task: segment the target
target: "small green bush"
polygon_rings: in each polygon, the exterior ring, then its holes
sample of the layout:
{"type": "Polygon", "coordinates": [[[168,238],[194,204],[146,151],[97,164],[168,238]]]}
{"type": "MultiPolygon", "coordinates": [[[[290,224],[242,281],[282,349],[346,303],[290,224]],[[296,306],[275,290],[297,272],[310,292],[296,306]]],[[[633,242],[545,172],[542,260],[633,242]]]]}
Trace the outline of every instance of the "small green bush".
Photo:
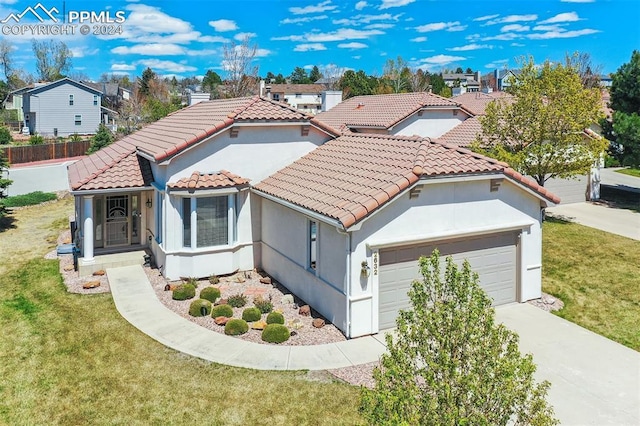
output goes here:
{"type": "Polygon", "coordinates": [[[221,293],[219,289],[214,287],[209,286],[201,290],[200,294],[200,298],[205,299],[213,303],[221,296],[221,293]]]}
{"type": "Polygon", "coordinates": [[[213,274],[210,276],[209,277],[209,282],[213,285],[218,284],[220,281],[219,277],[217,275],[213,274]]]}
{"type": "Polygon", "coordinates": [[[233,307],[236,308],[244,307],[247,303],[247,299],[245,295],[238,293],[227,298],[228,304],[233,307]]]}
{"type": "Polygon", "coordinates": [[[0,126],[0,145],[10,144],[13,140],[10,130],[6,127],[2,126],[0,126]]]}
{"type": "Polygon", "coordinates": [[[267,324],[278,324],[283,325],[285,322],[284,315],[278,312],[270,312],[266,319],[267,324]]]}
{"type": "Polygon", "coordinates": [[[191,302],[189,309],[189,314],[195,317],[206,316],[210,314],[212,305],[210,301],[205,299],[198,299],[191,302]]]}
{"type": "Polygon", "coordinates": [[[199,280],[197,278],[193,277],[189,277],[184,280],[186,284],[190,284],[194,286],[194,288],[197,288],[199,284],[199,280]]]}
{"type": "Polygon", "coordinates": [[[250,322],[257,321],[261,319],[261,312],[258,308],[254,307],[245,308],[242,314],[242,319],[248,322],[250,322]]]}
{"type": "Polygon", "coordinates": [[[212,307],[211,316],[214,318],[222,316],[230,318],[233,316],[233,311],[232,307],[226,304],[223,304],[212,307]]]}
{"type": "Polygon", "coordinates": [[[286,326],[279,324],[268,324],[264,329],[262,333],[262,340],[266,342],[273,343],[280,343],[284,342],[288,340],[290,336],[290,332],[286,326]]]}
{"type": "Polygon", "coordinates": [[[262,313],[270,313],[273,309],[273,305],[269,297],[269,300],[265,299],[260,296],[259,296],[255,298],[253,302],[256,308],[258,308],[261,312],[262,313]]]}
{"type": "Polygon", "coordinates": [[[37,134],[33,134],[35,135],[30,136],[29,140],[29,144],[32,145],[39,145],[44,144],[45,141],[43,136],[37,134]]]}
{"type": "Polygon", "coordinates": [[[172,294],[172,298],[175,300],[185,300],[190,299],[195,297],[195,287],[190,284],[186,283],[180,285],[175,288],[172,294]]]}
{"type": "Polygon", "coordinates": [[[228,335],[235,336],[243,334],[248,331],[249,327],[246,321],[242,319],[231,319],[226,323],[225,328],[225,334],[228,335]]]}
{"type": "Polygon", "coordinates": [[[40,191],[36,191],[26,194],[11,196],[6,198],[2,200],[2,204],[6,207],[18,207],[34,205],[40,204],[44,202],[54,200],[57,198],[55,193],[45,193],[40,191]]]}
{"type": "Polygon", "coordinates": [[[82,141],[82,137],[77,133],[74,133],[70,135],[68,139],[69,139],[70,142],[78,142],[82,141]]]}

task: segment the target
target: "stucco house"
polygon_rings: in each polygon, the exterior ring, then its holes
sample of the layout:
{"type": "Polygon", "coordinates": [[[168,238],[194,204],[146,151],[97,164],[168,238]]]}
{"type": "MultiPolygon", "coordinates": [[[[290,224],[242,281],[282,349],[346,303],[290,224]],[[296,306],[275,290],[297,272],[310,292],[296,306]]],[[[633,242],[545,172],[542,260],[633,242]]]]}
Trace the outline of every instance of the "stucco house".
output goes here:
{"type": "MultiPolygon", "coordinates": [[[[366,133],[335,129],[331,124],[269,99],[254,97],[203,102],[176,112],[69,166],[71,192],[76,198],[75,210],[80,248],[80,267],[88,271],[100,266],[100,253],[149,249],[163,274],[171,279],[188,276],[207,277],[260,267],[317,310],[350,338],[370,334],[393,326],[398,310],[408,306],[407,288],[418,273],[416,261],[421,254],[430,254],[434,247],[458,260],[468,258],[495,304],[525,301],[541,295],[541,209],[560,200],[548,191],[503,164],[451,144],[445,144],[428,137],[366,133]]],[[[440,133],[443,125],[434,118],[433,123],[440,133]]]]}
{"type": "Polygon", "coordinates": [[[21,105],[23,112],[24,126],[29,128],[31,134],[38,134],[46,136],[60,136],[65,137],[75,133],[80,134],[95,134],[102,117],[101,101],[102,97],[101,91],[68,78],[64,78],[50,83],[37,84],[12,92],[15,104],[15,97],[21,98],[21,105]]]}

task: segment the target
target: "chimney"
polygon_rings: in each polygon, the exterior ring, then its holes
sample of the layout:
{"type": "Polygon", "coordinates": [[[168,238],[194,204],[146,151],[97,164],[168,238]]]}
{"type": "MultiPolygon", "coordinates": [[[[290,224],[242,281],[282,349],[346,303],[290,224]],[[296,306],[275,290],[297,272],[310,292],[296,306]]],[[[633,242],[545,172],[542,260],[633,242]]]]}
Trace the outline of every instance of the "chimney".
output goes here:
{"type": "Polygon", "coordinates": [[[265,87],[266,93],[267,100],[268,99],[272,99],[271,92],[271,86],[269,85],[265,87]]]}

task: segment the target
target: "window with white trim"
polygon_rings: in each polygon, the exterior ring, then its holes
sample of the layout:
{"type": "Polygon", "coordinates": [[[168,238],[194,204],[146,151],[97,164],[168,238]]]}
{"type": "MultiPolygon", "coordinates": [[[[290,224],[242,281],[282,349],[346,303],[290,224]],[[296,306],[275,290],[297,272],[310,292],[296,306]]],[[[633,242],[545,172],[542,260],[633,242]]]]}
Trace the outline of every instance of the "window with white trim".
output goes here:
{"type": "Polygon", "coordinates": [[[74,96],[73,94],[69,94],[69,105],[72,106],[74,105],[74,96]]]}
{"type": "Polygon", "coordinates": [[[235,196],[230,195],[216,196],[182,197],[182,226],[183,236],[182,241],[183,247],[195,248],[212,247],[233,244],[236,216],[234,212],[235,196]]]}
{"type": "Polygon", "coordinates": [[[309,269],[316,270],[317,268],[317,235],[318,227],[316,221],[310,220],[308,223],[308,265],[309,269]]]}

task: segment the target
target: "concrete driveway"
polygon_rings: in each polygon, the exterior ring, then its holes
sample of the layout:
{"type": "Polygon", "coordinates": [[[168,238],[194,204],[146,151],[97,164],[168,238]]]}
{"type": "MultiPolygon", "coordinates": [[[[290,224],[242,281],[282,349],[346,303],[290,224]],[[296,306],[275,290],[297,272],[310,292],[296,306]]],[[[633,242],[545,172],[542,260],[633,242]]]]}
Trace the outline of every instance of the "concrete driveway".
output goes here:
{"type": "Polygon", "coordinates": [[[520,335],[520,349],[522,353],[532,353],[538,368],[536,378],[549,380],[552,384],[549,393],[549,401],[554,407],[555,413],[563,425],[640,425],[640,353],[619,344],[545,311],[525,303],[505,305],[496,309],[497,319],[520,335]]]}
{"type": "Polygon", "coordinates": [[[640,214],[631,210],[615,208],[611,208],[605,205],[594,204],[586,202],[554,206],[546,209],[547,214],[562,219],[571,221],[608,232],[634,239],[640,240],[640,214]]]}

